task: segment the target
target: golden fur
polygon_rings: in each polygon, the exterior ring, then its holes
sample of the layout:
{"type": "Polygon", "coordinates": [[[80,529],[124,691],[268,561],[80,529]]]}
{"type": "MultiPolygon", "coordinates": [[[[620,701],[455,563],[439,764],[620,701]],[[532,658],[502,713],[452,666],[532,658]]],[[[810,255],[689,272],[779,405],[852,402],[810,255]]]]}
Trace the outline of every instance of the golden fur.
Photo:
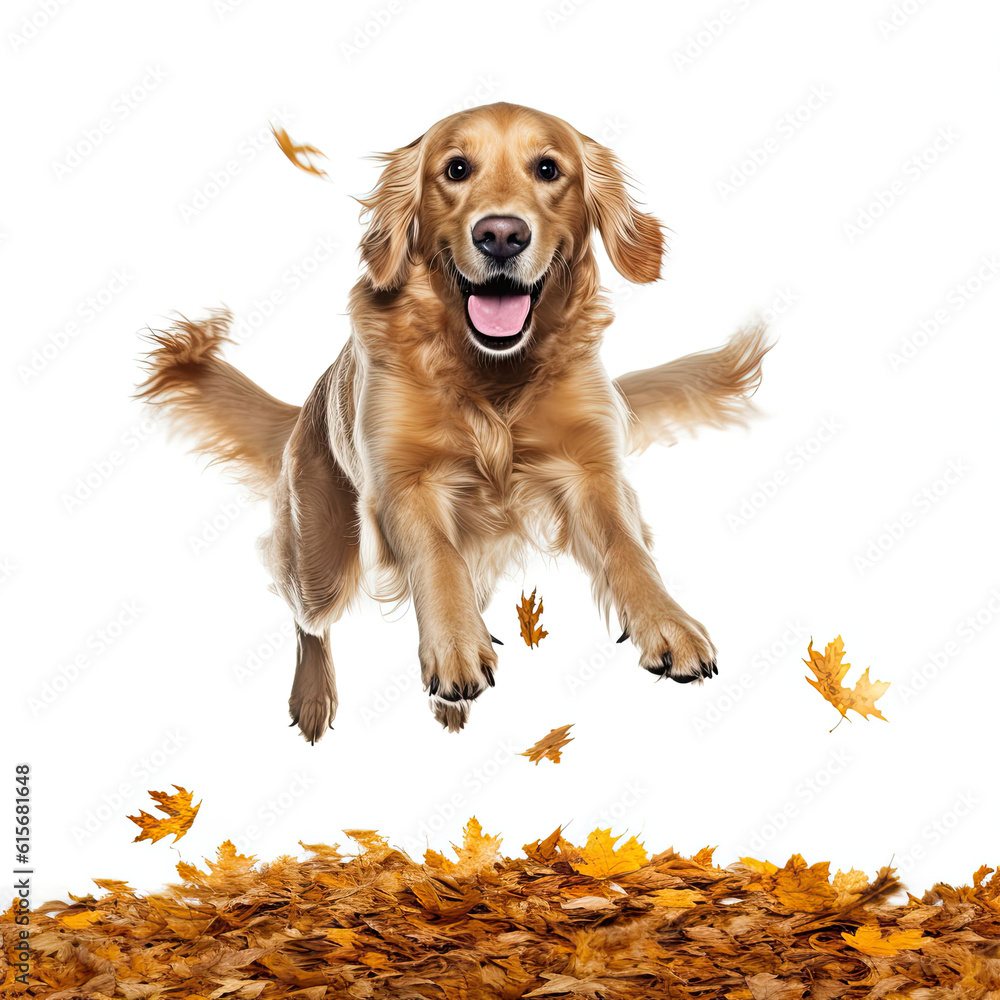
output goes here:
{"type": "Polygon", "coordinates": [[[721,348],[611,380],[599,359],[599,346],[613,315],[600,286],[590,233],[599,232],[615,269],[632,282],[657,280],[664,250],[661,224],[637,208],[615,155],[559,119],[517,105],[495,104],[446,117],[411,144],[386,155],[379,184],[363,203],[369,218],[360,249],[367,270],[350,294],[351,338],[301,408],[277,401],[219,357],[230,317],[223,312],[158,333],[140,396],[161,406],[197,439],[199,449],[234,465],[240,477],[270,500],[274,525],[260,546],[275,586],[294,612],[300,648],[289,710],[307,739],[318,740],[335,714],[337,702],[328,630],[363,589],[381,601],[412,599],[419,623],[419,658],[435,717],[453,731],[465,724],[471,702],[493,681],[498,658],[481,613],[490,601],[499,575],[531,545],[573,555],[591,576],[595,599],[607,616],[612,606],[648,670],[683,682],[713,675],[716,653],[705,629],[668,596],[650,554],[650,536],[622,467],[625,454],[699,424],[719,426],[743,421],[766,349],[762,327],[749,327],[721,348]],[[495,264],[474,246],[469,234],[478,218],[517,215],[531,224],[531,243],[505,266],[522,285],[544,282],[521,343],[506,354],[484,349],[473,340],[458,279],[484,283],[495,264]],[[455,156],[471,164],[471,176],[457,183],[445,174],[455,156]],[[560,168],[555,182],[538,179],[539,157],[553,158],[560,168]]]}

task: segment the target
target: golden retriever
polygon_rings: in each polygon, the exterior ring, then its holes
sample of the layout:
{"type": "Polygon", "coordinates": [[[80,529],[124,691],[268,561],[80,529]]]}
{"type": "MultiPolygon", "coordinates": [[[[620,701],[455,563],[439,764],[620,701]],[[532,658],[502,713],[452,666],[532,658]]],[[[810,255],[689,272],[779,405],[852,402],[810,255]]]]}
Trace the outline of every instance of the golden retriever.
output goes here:
{"type": "Polygon", "coordinates": [[[366,270],[350,294],[351,337],[301,407],[276,400],[219,357],[231,317],[224,311],[156,333],[140,397],[165,407],[175,423],[196,436],[197,448],[233,465],[239,478],[270,500],[274,523],[259,545],[275,587],[295,614],[298,659],[289,704],[293,723],[311,743],[323,736],[338,707],[328,630],[362,591],[384,602],[412,598],[418,621],[421,676],[436,719],[453,732],[465,725],[472,702],[495,681],[498,653],[482,616],[501,574],[531,546],[573,556],[591,576],[595,600],[608,618],[612,606],[644,669],[682,683],[717,674],[716,651],[705,629],[668,595],[650,553],[651,537],[623,471],[624,456],[684,427],[742,422],[767,348],[760,325],[748,326],[721,348],[611,380],[598,356],[603,333],[614,317],[601,287],[591,236],[596,229],[615,268],[632,283],[658,280],[665,247],[662,224],[637,207],[615,154],[554,116],[500,102],[450,115],[405,147],[380,156],[385,166],[371,195],[361,201],[368,223],[359,248],[366,270]]]}

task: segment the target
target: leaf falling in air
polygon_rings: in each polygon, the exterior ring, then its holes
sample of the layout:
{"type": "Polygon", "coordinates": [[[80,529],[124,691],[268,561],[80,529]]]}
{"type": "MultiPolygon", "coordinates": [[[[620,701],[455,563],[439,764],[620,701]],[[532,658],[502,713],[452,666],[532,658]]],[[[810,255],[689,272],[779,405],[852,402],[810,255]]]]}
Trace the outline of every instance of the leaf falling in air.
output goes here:
{"type": "Polygon", "coordinates": [[[312,163],[310,157],[315,156],[326,158],[322,151],[311,145],[293,143],[287,132],[282,128],[276,128],[272,123],[271,130],[280,149],[292,164],[302,170],[313,174],[319,177],[328,177],[326,171],[319,168],[312,163]]]}
{"type": "Polygon", "coordinates": [[[517,612],[520,625],[520,632],[521,636],[529,647],[538,646],[541,639],[549,633],[540,627],[539,620],[543,610],[543,604],[540,598],[536,609],[535,604],[536,589],[533,589],[531,596],[527,598],[522,591],[521,603],[517,607],[517,612]]]}
{"type": "Polygon", "coordinates": [[[163,837],[174,834],[174,844],[187,833],[196,817],[201,804],[192,807],[193,794],[180,786],[172,785],[177,790],[176,794],[154,791],[147,792],[156,803],[159,810],[166,814],[167,818],[160,818],[141,810],[138,816],[128,816],[130,820],[140,826],[142,832],[134,838],[133,843],[148,839],[154,843],[163,837]]]}
{"type": "Polygon", "coordinates": [[[541,759],[546,758],[558,764],[561,759],[561,750],[574,738],[567,735],[573,724],[569,724],[553,730],[527,750],[519,755],[524,756],[537,765],[541,759]]]}
{"type": "Polygon", "coordinates": [[[847,711],[852,710],[866,719],[870,714],[887,722],[875,703],[891,685],[887,682],[871,681],[868,667],[857,681],[853,689],[845,687],[841,684],[851,665],[843,661],[845,647],[840,635],[827,645],[823,655],[813,649],[812,639],[807,652],[810,659],[804,660],[816,676],[816,680],[806,676],[807,681],[846,718],[847,711]]]}

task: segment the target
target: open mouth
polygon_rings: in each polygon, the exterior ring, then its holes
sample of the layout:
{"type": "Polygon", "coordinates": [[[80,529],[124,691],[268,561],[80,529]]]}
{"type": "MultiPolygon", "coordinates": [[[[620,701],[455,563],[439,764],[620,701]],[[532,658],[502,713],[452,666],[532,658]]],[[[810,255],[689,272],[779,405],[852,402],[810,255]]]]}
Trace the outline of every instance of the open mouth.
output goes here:
{"type": "Polygon", "coordinates": [[[473,337],[480,346],[492,352],[507,352],[520,344],[530,326],[533,309],[540,296],[544,282],[544,276],[530,287],[505,276],[498,276],[484,283],[475,284],[458,271],[457,276],[458,285],[465,301],[467,322],[473,337]]]}

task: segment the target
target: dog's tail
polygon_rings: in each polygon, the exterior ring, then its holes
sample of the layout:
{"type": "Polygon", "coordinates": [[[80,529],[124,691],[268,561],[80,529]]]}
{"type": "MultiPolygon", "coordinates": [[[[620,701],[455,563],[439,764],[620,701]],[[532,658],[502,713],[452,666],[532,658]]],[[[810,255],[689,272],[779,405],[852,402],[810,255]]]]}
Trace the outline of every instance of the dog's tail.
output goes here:
{"type": "Polygon", "coordinates": [[[616,379],[615,384],[624,397],[633,419],[628,422],[628,452],[640,452],[656,441],[672,444],[676,442],[679,430],[693,433],[698,426],[723,427],[744,424],[757,410],[749,399],[760,383],[762,358],[774,344],[765,342],[766,327],[761,323],[753,323],[738,332],[723,346],[715,350],[691,354],[657,367],[628,373],[616,379]]]}
{"type": "Polygon", "coordinates": [[[182,318],[167,330],[151,332],[150,341],[157,346],[146,357],[147,378],[138,388],[136,397],[164,408],[173,427],[188,434],[195,440],[195,450],[212,456],[213,461],[229,463],[238,479],[258,494],[266,494],[278,478],[283,450],[302,408],[277,400],[220,357],[222,344],[232,339],[227,335],[233,315],[227,310],[213,310],[207,319],[197,322],[182,318]]]}

